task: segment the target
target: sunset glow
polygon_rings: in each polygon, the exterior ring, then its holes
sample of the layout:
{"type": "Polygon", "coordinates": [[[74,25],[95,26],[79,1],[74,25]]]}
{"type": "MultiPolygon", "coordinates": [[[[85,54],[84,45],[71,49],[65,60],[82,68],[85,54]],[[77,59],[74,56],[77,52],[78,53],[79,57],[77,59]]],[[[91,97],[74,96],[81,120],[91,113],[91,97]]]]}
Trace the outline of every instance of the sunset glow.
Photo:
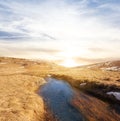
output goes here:
{"type": "Polygon", "coordinates": [[[82,61],[85,60],[85,63],[90,63],[95,62],[101,62],[98,60],[120,59],[120,34],[119,36],[120,30],[120,22],[119,24],[120,19],[119,15],[120,7],[119,8],[120,3],[103,1],[103,0],[60,0],[11,0],[0,0],[0,56],[23,58],[48,60],[57,61],[63,61],[63,65],[71,66],[76,65],[76,59],[77,63],[81,64],[81,60],[78,58],[82,58],[82,61]]]}
{"type": "Polygon", "coordinates": [[[80,65],[77,63],[72,59],[67,59],[65,60],[58,65],[61,65],[65,67],[74,67],[80,65]]]}

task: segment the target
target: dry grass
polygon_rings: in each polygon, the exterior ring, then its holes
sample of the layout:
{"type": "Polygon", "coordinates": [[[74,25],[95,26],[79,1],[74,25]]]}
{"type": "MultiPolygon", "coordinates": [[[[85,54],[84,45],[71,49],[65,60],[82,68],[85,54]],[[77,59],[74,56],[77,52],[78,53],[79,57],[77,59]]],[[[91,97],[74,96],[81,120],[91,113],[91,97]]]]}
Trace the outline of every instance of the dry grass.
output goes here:
{"type": "Polygon", "coordinates": [[[106,85],[115,85],[119,87],[120,87],[120,82],[117,80],[120,80],[120,72],[104,71],[103,71],[99,69],[95,69],[79,68],[75,68],[71,69],[65,70],[59,72],[55,72],[51,73],[54,77],[58,77],[66,80],[74,86],[76,87],[80,85],[80,83],[85,82],[91,82],[100,83],[106,85]]]}
{"type": "MultiPolygon", "coordinates": [[[[23,59],[5,58],[0,58],[0,121],[48,121],[46,120],[52,121],[55,119],[54,118],[51,114],[47,112],[42,99],[36,92],[39,88],[39,87],[45,83],[46,83],[44,79],[43,78],[50,74],[58,78],[64,79],[69,82],[72,86],[80,88],[79,87],[82,82],[92,82],[97,84],[112,85],[117,86],[115,87],[120,87],[120,72],[103,71],[99,69],[78,68],[74,68],[70,69],[60,67],[54,64],[49,63],[45,62],[36,62],[23,59]]],[[[74,101],[74,104],[78,107],[83,110],[83,113],[88,114],[90,121],[94,121],[99,120],[95,117],[91,118],[93,115],[94,117],[96,112],[100,120],[105,118],[109,120],[109,116],[112,117],[112,114],[107,109],[107,105],[95,99],[91,99],[91,98],[86,96],[85,98],[81,100],[79,99],[74,101]],[[95,107],[99,106],[97,107],[101,106],[100,110],[99,110],[95,107]],[[95,101],[96,105],[91,101],[95,101]],[[91,110],[87,110],[89,109],[93,109],[93,111],[91,110]],[[103,109],[101,108],[104,107],[103,109]],[[104,116],[102,115],[105,114],[104,116]]],[[[118,115],[113,112],[112,112],[116,118],[119,118],[118,115]]],[[[115,117],[111,118],[112,119],[115,117]]],[[[110,120],[113,121],[115,120],[110,120]]]]}
{"type": "Polygon", "coordinates": [[[30,75],[26,75],[24,74],[28,71],[27,68],[33,63],[26,60],[18,59],[5,58],[1,58],[0,61],[1,61],[0,66],[0,121],[44,121],[45,119],[45,114],[44,103],[42,99],[36,92],[38,90],[39,86],[45,83],[45,81],[43,78],[35,76],[30,75]]]}
{"type": "Polygon", "coordinates": [[[87,119],[90,121],[118,121],[120,118],[119,113],[118,113],[120,109],[116,109],[116,105],[116,103],[119,108],[120,104],[120,100],[119,102],[114,96],[110,96],[106,94],[106,92],[111,91],[120,91],[120,71],[104,71],[98,68],[88,68],[84,67],[82,68],[72,68],[64,70],[57,72],[52,72],[51,75],[56,78],[65,80],[71,84],[72,86],[77,88],[84,92],[87,92],[87,94],[92,94],[92,96],[84,94],[81,93],[76,100],[73,101],[76,106],[77,107],[82,111],[85,116],[86,114],[87,119]],[[81,83],[86,83],[86,85],[84,86],[80,86],[81,83]],[[113,108],[111,110],[110,108],[110,104],[113,108]],[[109,102],[109,104],[105,103],[108,102],[109,102]],[[115,109],[116,110],[118,111],[116,113],[115,109]],[[92,97],[93,96],[95,97],[92,97]],[[100,99],[102,100],[99,100],[100,99]]]}
{"type": "Polygon", "coordinates": [[[36,93],[35,95],[35,90],[37,89],[40,84],[44,83],[44,80],[40,78],[36,77],[22,75],[20,74],[21,75],[4,76],[0,76],[0,120],[3,121],[23,121],[39,121],[40,119],[44,119],[44,106],[43,101],[36,93]]]}

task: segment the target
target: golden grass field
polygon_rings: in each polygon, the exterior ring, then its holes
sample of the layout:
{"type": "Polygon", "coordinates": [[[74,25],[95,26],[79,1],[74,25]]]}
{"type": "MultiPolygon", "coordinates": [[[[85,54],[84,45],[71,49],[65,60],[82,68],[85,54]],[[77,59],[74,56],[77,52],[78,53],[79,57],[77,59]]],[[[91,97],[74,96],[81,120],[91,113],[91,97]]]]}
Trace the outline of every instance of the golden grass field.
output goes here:
{"type": "MultiPolygon", "coordinates": [[[[69,82],[72,86],[77,87],[79,87],[80,84],[84,82],[93,82],[99,84],[109,85],[113,85],[119,88],[120,88],[120,72],[103,71],[99,69],[96,69],[92,68],[92,69],[84,67],[78,68],[66,68],[58,66],[56,64],[48,62],[40,61],[32,61],[23,59],[7,58],[1,57],[0,60],[0,121],[53,121],[51,114],[47,112],[43,99],[37,94],[37,89],[38,91],[39,87],[45,83],[44,77],[45,77],[49,74],[53,75],[53,77],[64,79],[69,82]]],[[[94,107],[94,110],[92,112],[95,110],[100,111],[96,108],[98,106],[105,106],[101,109],[101,113],[102,111],[107,115],[111,117],[112,117],[112,113],[108,113],[107,105],[103,103],[103,104],[97,103],[96,102],[96,106],[95,108],[92,103],[91,107],[94,107]]],[[[81,103],[86,103],[90,108],[90,103],[86,102],[86,100],[82,100],[78,99],[77,101],[74,101],[75,105],[84,109],[83,112],[85,113],[89,113],[86,108],[83,108],[85,106],[80,106],[78,102],[84,101],[81,103]]],[[[88,119],[91,121],[97,121],[97,118],[91,119],[91,116],[88,115],[88,119]]],[[[120,119],[119,115],[113,113],[113,116],[116,116],[116,119],[120,119]]],[[[100,120],[100,116],[103,117],[99,111],[98,115],[98,116],[100,120]]],[[[90,98],[91,102],[95,98],[90,98]]],[[[110,121],[116,121],[111,119],[114,119],[114,117],[110,119],[112,120],[110,121]]]]}
{"type": "Polygon", "coordinates": [[[118,86],[120,86],[120,82],[117,80],[120,80],[120,70],[119,72],[107,71],[103,71],[99,69],[94,69],[84,68],[80,67],[82,68],[75,68],[67,69],[62,71],[56,72],[54,73],[54,72],[50,74],[54,74],[55,77],[56,76],[61,77],[67,79],[69,81],[70,81],[71,84],[75,86],[79,86],[80,83],[88,81],[86,82],[95,82],[102,83],[107,85],[111,85],[112,84],[118,86]]]}
{"type": "Polygon", "coordinates": [[[46,68],[44,63],[43,63],[37,66],[41,67],[39,68],[41,76],[36,76],[29,74],[28,73],[35,68],[36,71],[37,69],[36,65],[33,69],[32,65],[35,65],[35,62],[30,61],[22,59],[4,58],[0,58],[0,121],[44,121],[46,118],[46,114],[44,102],[40,96],[38,96],[37,91],[41,85],[43,85],[45,82],[46,81],[42,78],[45,72],[47,72],[45,69],[46,68]],[[43,69],[43,65],[44,66],[44,71],[43,69]]]}

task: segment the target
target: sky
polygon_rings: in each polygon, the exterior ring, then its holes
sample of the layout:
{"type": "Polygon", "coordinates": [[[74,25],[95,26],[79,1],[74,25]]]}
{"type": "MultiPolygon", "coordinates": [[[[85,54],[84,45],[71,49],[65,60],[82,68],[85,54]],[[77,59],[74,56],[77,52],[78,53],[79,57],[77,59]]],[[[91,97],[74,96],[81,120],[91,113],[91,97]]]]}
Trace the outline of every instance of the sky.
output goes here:
{"type": "Polygon", "coordinates": [[[79,65],[86,64],[108,60],[115,59],[120,59],[120,9],[120,0],[0,0],[0,56],[4,56],[24,58],[35,59],[40,59],[54,61],[62,65],[71,63],[71,65],[79,65]]]}

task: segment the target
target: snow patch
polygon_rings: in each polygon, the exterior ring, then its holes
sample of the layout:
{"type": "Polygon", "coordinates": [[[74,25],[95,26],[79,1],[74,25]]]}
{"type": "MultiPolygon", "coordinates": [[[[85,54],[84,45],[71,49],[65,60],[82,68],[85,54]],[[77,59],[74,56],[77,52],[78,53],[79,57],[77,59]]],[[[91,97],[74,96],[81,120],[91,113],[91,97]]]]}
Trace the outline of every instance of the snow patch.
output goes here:
{"type": "Polygon", "coordinates": [[[87,84],[85,83],[81,83],[80,86],[81,88],[81,86],[85,86],[87,84]]]}
{"type": "Polygon", "coordinates": [[[107,92],[108,95],[114,95],[117,100],[120,100],[120,92],[107,92]]]}
{"type": "Polygon", "coordinates": [[[106,62],[105,65],[109,66],[111,63],[112,62],[106,62]]]}
{"type": "Polygon", "coordinates": [[[110,71],[120,71],[120,67],[114,66],[113,67],[103,68],[101,68],[101,70],[110,71]]]}

